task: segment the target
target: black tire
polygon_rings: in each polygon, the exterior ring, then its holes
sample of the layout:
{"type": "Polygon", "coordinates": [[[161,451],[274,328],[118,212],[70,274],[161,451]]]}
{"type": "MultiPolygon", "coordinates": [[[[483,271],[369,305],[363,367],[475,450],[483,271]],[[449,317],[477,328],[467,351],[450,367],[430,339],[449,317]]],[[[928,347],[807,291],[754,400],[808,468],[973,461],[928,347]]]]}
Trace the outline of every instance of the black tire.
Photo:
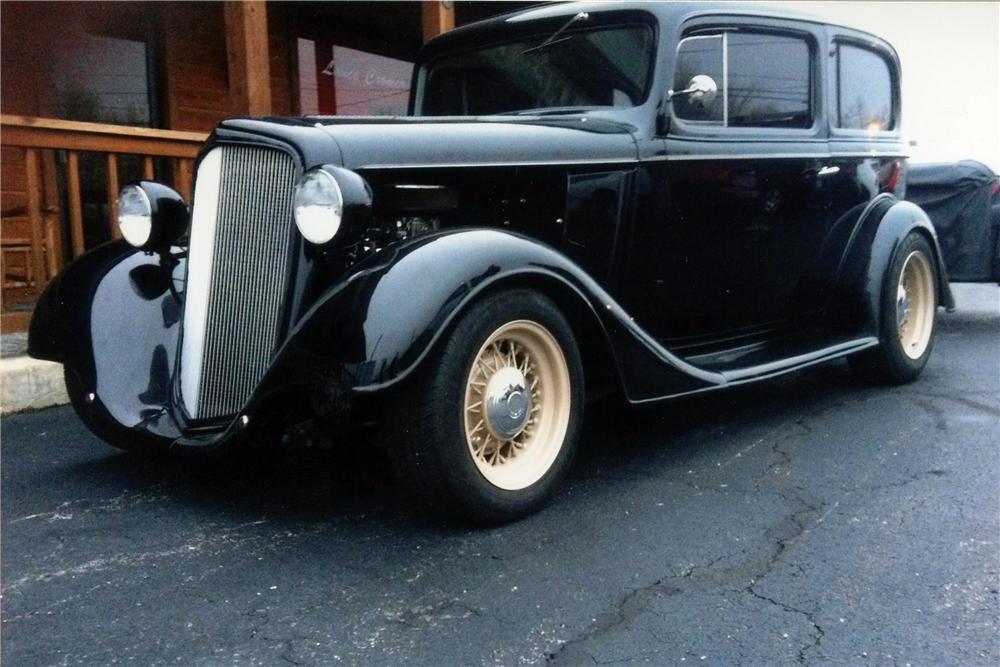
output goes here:
{"type": "Polygon", "coordinates": [[[912,232],[905,238],[886,273],[880,302],[879,321],[880,336],[878,346],[848,358],[852,369],[865,380],[886,384],[901,384],[911,382],[917,379],[926,365],[933,348],[937,306],[939,302],[938,287],[938,273],[934,254],[928,242],[920,233],[912,232]],[[930,283],[929,296],[931,300],[928,324],[930,328],[929,337],[920,354],[916,357],[905,351],[897,318],[897,294],[904,267],[915,254],[926,262],[930,283]]]}
{"type": "MultiPolygon", "coordinates": [[[[583,369],[572,329],[555,304],[541,294],[524,288],[490,294],[462,314],[436,351],[394,395],[384,422],[385,444],[400,483],[438,511],[479,523],[497,523],[512,520],[536,511],[548,501],[566,473],[576,448],[583,414],[583,369]],[[536,459],[526,452],[550,451],[554,458],[546,469],[544,456],[527,479],[540,478],[524,488],[504,489],[487,479],[480,467],[489,465],[485,451],[480,457],[473,453],[474,441],[481,441],[467,425],[467,392],[474,392],[475,365],[487,349],[486,344],[506,327],[527,325],[542,326],[561,351],[567,373],[558,376],[562,381],[549,384],[568,389],[568,409],[563,388],[559,404],[551,409],[565,425],[564,437],[543,438],[535,433],[522,450],[507,449],[509,462],[524,466],[536,459]]],[[[538,396],[538,422],[544,422],[542,408],[548,404],[538,396]]],[[[497,440],[495,452],[503,447],[497,440]]],[[[488,420],[484,409],[482,421],[488,420]]]]}
{"type": "Polygon", "coordinates": [[[130,431],[95,414],[86,400],[86,393],[76,374],[64,366],[64,379],[70,402],[77,416],[91,432],[106,443],[116,448],[132,453],[151,455],[163,455],[169,447],[168,442],[146,434],[130,431]]]}

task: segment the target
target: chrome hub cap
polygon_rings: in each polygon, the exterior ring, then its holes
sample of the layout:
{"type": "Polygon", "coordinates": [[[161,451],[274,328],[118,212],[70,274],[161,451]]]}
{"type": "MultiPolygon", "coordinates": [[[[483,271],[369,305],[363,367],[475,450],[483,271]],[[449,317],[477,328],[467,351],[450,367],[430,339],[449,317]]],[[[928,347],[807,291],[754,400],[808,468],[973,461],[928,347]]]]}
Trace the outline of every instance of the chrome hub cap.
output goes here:
{"type": "Polygon", "coordinates": [[[528,487],[543,477],[559,454],[568,428],[571,403],[569,373],[562,350],[550,332],[534,321],[517,320],[504,325],[491,334],[478,353],[468,374],[463,419],[468,448],[476,467],[486,480],[501,489],[516,490],[528,487]]]}
{"type": "Polygon", "coordinates": [[[925,352],[930,341],[933,329],[936,304],[936,296],[931,266],[929,260],[922,252],[914,251],[905,260],[897,288],[896,310],[897,332],[903,352],[911,359],[919,359],[925,352]]]}
{"type": "Polygon", "coordinates": [[[527,380],[521,369],[511,366],[504,366],[491,376],[484,393],[486,425],[490,432],[499,439],[512,439],[522,432],[529,419],[532,402],[527,380]]]}
{"type": "Polygon", "coordinates": [[[900,283],[897,290],[897,326],[901,329],[907,324],[909,316],[910,306],[905,284],[900,283]]]}

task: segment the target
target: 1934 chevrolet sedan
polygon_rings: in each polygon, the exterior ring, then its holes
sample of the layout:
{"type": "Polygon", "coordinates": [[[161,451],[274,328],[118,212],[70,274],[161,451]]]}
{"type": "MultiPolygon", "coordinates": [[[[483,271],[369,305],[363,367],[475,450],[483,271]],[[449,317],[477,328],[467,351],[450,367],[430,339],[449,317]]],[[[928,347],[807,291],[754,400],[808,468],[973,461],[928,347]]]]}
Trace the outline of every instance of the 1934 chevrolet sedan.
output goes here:
{"type": "Polygon", "coordinates": [[[119,206],[123,239],[83,255],[51,284],[37,306],[29,337],[31,355],[63,362],[72,403],[83,421],[101,438],[126,449],[212,448],[308,426],[346,440],[351,425],[376,414],[402,482],[448,512],[483,520],[507,520],[537,509],[559,484],[578,441],[586,396],[611,388],[636,405],[759,380],[838,357],[887,382],[915,380],[931,352],[936,308],[953,306],[933,227],[921,209],[901,200],[906,174],[905,147],[900,138],[900,64],[890,45],[867,33],[745,5],[549,4],[448,32],[425,46],[414,72],[410,117],[241,119],[222,122],[200,154],[192,207],[164,184],[144,181],[124,187],[119,206]]]}

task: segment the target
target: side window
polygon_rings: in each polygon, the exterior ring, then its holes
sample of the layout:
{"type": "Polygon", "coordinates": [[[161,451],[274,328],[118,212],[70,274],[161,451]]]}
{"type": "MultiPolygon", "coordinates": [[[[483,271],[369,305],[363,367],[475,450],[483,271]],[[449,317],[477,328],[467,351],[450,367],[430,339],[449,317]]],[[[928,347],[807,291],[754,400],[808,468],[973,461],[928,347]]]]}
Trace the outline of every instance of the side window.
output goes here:
{"type": "Polygon", "coordinates": [[[812,124],[812,115],[810,107],[810,50],[806,41],[799,38],[777,35],[734,32],[728,35],[728,122],[729,126],[758,127],[809,128],[812,124]]]}
{"type": "Polygon", "coordinates": [[[672,101],[676,116],[687,120],[704,121],[719,124],[723,123],[723,96],[722,92],[723,78],[723,35],[689,37],[682,40],[678,48],[675,70],[674,90],[684,90],[695,75],[706,75],[711,77],[719,88],[718,94],[712,102],[706,106],[694,103],[688,95],[676,95],[672,101]]]}
{"type": "Polygon", "coordinates": [[[683,92],[694,75],[707,75],[716,82],[718,94],[708,107],[692,96],[682,94],[674,96],[672,102],[676,117],[686,120],[708,122],[728,127],[808,128],[812,125],[811,84],[811,51],[808,42],[801,38],[785,35],[736,31],[728,31],[720,34],[689,37],[681,41],[678,49],[673,89],[683,92]]]}
{"type": "Polygon", "coordinates": [[[838,84],[838,110],[837,127],[848,129],[861,129],[873,131],[893,129],[892,79],[889,64],[882,56],[871,50],[841,43],[838,47],[837,80],[838,84]]]}

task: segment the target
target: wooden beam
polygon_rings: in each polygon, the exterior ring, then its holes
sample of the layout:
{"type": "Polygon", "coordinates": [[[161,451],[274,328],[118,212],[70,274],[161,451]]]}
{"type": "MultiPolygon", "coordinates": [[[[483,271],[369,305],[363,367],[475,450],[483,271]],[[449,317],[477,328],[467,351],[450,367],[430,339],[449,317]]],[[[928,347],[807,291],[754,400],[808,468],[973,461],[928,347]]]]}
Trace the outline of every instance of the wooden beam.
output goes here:
{"type": "Polygon", "coordinates": [[[436,0],[422,0],[422,16],[423,38],[425,43],[431,39],[447,31],[454,29],[455,23],[453,2],[436,0]]]}
{"type": "Polygon", "coordinates": [[[0,143],[7,146],[27,147],[164,156],[169,157],[196,157],[208,134],[100,124],[6,115],[0,115],[0,143]]]}
{"type": "Polygon", "coordinates": [[[271,113],[271,100],[267,14],[266,3],[260,0],[237,0],[224,3],[227,55],[230,95],[235,113],[253,116],[267,115],[271,113]]]}
{"type": "MultiPolygon", "coordinates": [[[[0,114],[0,122],[4,127],[4,131],[8,132],[16,128],[31,128],[37,130],[48,130],[56,134],[99,134],[107,137],[134,138],[142,138],[154,140],[180,142],[194,142],[198,144],[205,141],[210,134],[206,132],[192,132],[86,122],[8,114],[0,114]]],[[[18,143],[9,141],[4,136],[3,145],[18,143]]]]}

